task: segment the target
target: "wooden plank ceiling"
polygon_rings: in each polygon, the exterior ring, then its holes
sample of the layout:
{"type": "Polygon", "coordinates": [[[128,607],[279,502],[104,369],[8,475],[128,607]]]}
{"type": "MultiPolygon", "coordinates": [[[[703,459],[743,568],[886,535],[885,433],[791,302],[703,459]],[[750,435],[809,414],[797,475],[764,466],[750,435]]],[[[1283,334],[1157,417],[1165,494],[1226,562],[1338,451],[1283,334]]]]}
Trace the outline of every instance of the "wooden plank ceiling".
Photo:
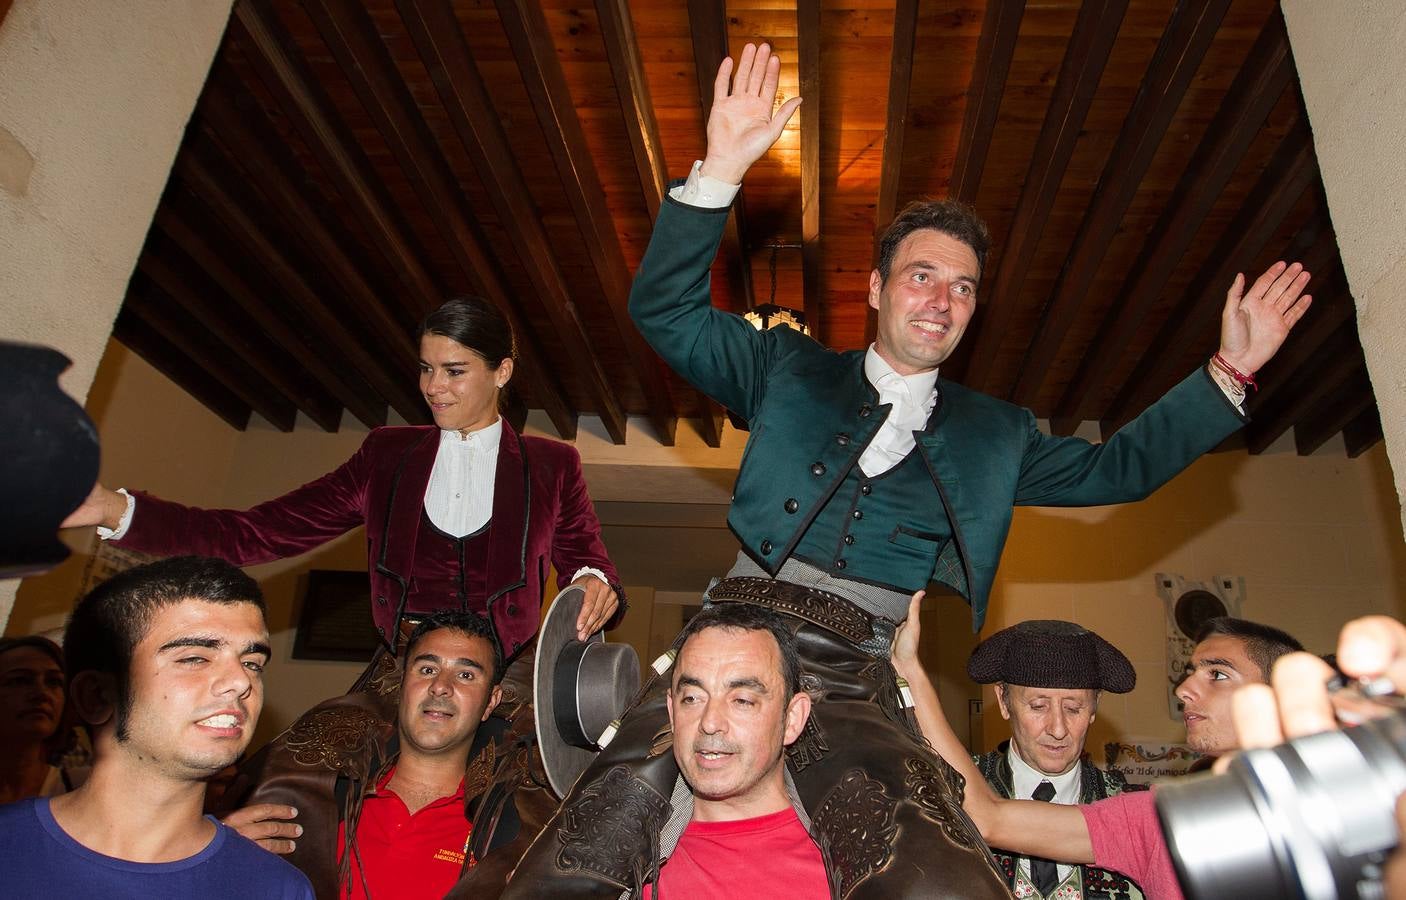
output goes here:
{"type": "Polygon", "coordinates": [[[1263,374],[1244,441],[1258,453],[1292,428],[1299,453],[1309,453],[1340,432],[1353,456],[1382,436],[1281,16],[1273,0],[660,0],[238,0],[117,322],[116,336],[238,429],[255,413],[288,431],[299,412],[327,431],[344,421],[429,420],[416,388],[415,322],[447,296],[484,294],[510,314],[522,348],[510,415],[542,408],[563,438],[574,437],[579,413],[597,415],[618,443],[632,414],[668,443],[683,417],[716,446],[724,412],[666,370],[629,324],[626,297],[665,187],[703,154],[705,118],[717,61],[749,40],[770,39],[783,58],[782,92],[807,98],[779,144],[747,177],[714,271],[715,303],[739,311],[771,299],[804,310],[819,340],[836,349],[862,348],[873,333],[866,298],[875,229],[911,198],[952,195],[971,201],[990,223],[994,240],[976,321],[944,375],[1031,407],[1063,434],[1089,419],[1116,428],[1205,358],[1214,347],[1223,292],[1237,270],[1259,271],[1277,258],[1302,258],[1314,275],[1314,310],[1263,374]]]}

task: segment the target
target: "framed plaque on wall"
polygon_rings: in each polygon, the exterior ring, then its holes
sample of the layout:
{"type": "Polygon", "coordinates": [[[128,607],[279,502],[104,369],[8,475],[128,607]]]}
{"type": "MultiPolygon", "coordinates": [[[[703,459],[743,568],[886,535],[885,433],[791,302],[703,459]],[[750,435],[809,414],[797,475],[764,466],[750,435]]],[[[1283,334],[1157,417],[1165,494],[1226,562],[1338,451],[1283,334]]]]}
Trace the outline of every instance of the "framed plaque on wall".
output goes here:
{"type": "Polygon", "coordinates": [[[292,655],[296,659],[347,661],[370,661],[380,642],[371,613],[368,576],[365,571],[310,570],[307,575],[307,586],[298,615],[292,655]]]}

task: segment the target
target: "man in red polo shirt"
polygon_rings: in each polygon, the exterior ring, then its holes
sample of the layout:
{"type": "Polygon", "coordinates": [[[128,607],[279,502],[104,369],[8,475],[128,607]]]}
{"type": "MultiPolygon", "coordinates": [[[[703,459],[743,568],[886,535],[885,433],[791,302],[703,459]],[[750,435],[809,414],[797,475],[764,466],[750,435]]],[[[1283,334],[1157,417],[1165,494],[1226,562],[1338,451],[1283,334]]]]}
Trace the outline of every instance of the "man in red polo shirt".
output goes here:
{"type": "Polygon", "coordinates": [[[466,864],[470,827],[465,811],[464,777],[476,731],[501,700],[500,680],[503,666],[489,621],[471,612],[445,611],[432,614],[416,627],[407,644],[398,718],[399,751],[362,799],[349,839],[345,820],[339,828],[338,843],[344,877],[341,896],[357,900],[441,897],[456,884],[466,864]]]}

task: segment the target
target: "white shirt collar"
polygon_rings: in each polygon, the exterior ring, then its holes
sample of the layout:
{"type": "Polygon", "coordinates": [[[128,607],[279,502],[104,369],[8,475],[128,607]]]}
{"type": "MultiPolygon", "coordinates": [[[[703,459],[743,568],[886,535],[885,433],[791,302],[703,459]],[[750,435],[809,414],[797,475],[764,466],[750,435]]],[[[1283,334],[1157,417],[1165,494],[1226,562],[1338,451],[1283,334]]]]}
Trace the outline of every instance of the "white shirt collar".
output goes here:
{"type": "Polygon", "coordinates": [[[480,429],[463,434],[457,430],[441,430],[441,445],[458,445],[478,451],[496,453],[500,444],[502,432],[502,418],[498,416],[493,423],[480,429]]]}
{"type": "Polygon", "coordinates": [[[1012,783],[1014,797],[1018,799],[1029,799],[1038,785],[1043,781],[1050,781],[1055,788],[1054,802],[1065,804],[1076,804],[1079,800],[1081,784],[1081,767],[1077,761],[1067,772],[1059,775],[1047,775],[1032,767],[1021,758],[1013,741],[1010,742],[1007,753],[1013,776],[1012,783]]]}
{"type": "Polygon", "coordinates": [[[882,391],[886,382],[896,387],[900,381],[906,389],[911,402],[918,405],[925,405],[935,395],[938,369],[906,376],[899,375],[877,351],[872,343],[866,352],[864,364],[864,372],[867,379],[877,390],[882,391]]]}

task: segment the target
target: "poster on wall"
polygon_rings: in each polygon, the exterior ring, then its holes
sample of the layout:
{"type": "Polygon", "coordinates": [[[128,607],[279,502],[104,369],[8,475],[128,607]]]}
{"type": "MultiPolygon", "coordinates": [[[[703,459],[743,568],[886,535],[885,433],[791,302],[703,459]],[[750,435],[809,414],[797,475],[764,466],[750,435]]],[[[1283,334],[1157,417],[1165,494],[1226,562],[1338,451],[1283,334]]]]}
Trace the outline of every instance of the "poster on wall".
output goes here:
{"type": "Polygon", "coordinates": [[[1194,636],[1206,620],[1220,616],[1240,617],[1245,593],[1244,577],[1219,575],[1205,581],[1191,580],[1176,574],[1158,573],[1154,576],[1157,592],[1163,602],[1167,653],[1166,681],[1169,717],[1177,722],[1182,720],[1181,704],[1175,694],[1175,689],[1185,675],[1195,645],[1194,636]]]}

